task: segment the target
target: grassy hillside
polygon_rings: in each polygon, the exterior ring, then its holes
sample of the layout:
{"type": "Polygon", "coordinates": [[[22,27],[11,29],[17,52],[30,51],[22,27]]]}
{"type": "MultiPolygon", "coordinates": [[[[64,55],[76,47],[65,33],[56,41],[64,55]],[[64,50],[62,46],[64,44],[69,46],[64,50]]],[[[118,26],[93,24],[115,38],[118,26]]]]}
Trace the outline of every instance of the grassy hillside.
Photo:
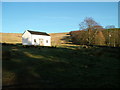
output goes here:
{"type": "MultiPolygon", "coordinates": [[[[21,39],[22,35],[21,33],[0,33],[0,36],[2,36],[2,38],[0,38],[0,42],[11,43],[22,43],[22,37],[21,39]]],[[[51,37],[51,41],[53,42],[51,42],[53,46],[60,45],[64,44],[65,42],[65,40],[61,40],[65,37],[69,35],[67,35],[68,33],[67,32],[65,33],[50,33],[51,37]]]]}
{"type": "Polygon", "coordinates": [[[51,42],[53,46],[57,46],[55,45],[59,46],[64,45],[67,43],[67,39],[64,38],[69,37],[69,36],[67,32],[65,33],[50,33],[52,40],[51,38],[52,41],[51,42]]]}
{"type": "Polygon", "coordinates": [[[13,44],[17,43],[21,43],[22,41],[22,37],[21,39],[22,35],[21,33],[0,33],[0,36],[2,36],[2,38],[0,38],[0,42],[7,43],[15,43],[13,44]]]}
{"type": "Polygon", "coordinates": [[[120,88],[119,83],[120,85],[119,75],[120,77],[119,69],[120,62],[119,57],[120,59],[119,52],[119,48],[100,48],[92,47],[90,48],[74,47],[74,49],[70,48],[50,48],[34,47],[24,48],[23,46],[19,45],[9,45],[7,46],[3,46],[3,60],[2,64],[3,68],[2,72],[3,78],[2,83],[3,81],[3,88],[7,88],[11,87],[15,88],[15,87],[19,88],[20,87],[28,87],[37,88],[35,87],[42,88],[120,88]]]}
{"type": "MultiPolygon", "coordinates": [[[[75,88],[120,88],[119,83],[120,85],[120,79],[119,81],[120,72],[119,74],[120,69],[119,64],[120,66],[120,59],[119,61],[120,56],[119,54],[120,48],[100,47],[93,47],[89,46],[85,47],[86,46],[69,44],[69,37],[68,33],[50,33],[50,34],[52,38],[52,45],[55,46],[60,46],[58,47],[25,47],[19,44],[13,45],[3,45],[2,48],[2,82],[3,88],[7,88],[11,87],[15,88],[24,87],[28,87],[37,88],[35,87],[42,88],[75,88]]],[[[21,43],[21,36],[22,34],[3,33],[2,38],[3,36],[3,42],[10,43],[21,43]]]]}

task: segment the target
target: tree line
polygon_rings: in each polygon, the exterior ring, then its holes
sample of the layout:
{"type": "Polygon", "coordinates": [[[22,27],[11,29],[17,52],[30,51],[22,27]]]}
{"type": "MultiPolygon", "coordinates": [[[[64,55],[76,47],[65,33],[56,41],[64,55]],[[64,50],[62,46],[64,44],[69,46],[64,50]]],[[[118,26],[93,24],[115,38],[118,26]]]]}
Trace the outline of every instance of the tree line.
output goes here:
{"type": "Polygon", "coordinates": [[[76,31],[71,31],[70,34],[72,42],[76,44],[87,45],[95,45],[110,46],[119,47],[120,45],[120,39],[119,41],[120,37],[120,28],[116,28],[112,25],[106,26],[106,28],[104,28],[96,22],[93,18],[89,17],[88,17],[84,19],[84,21],[79,24],[80,28],[80,30],[76,31]]]}

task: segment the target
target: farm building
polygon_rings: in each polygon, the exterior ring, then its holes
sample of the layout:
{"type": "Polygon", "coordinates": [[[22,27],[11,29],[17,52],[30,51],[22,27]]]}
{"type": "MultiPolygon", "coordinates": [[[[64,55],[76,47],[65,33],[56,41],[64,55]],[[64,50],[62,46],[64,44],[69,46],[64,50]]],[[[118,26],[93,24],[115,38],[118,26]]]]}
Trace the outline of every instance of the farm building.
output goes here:
{"type": "Polygon", "coordinates": [[[40,32],[36,31],[27,30],[23,33],[22,38],[22,44],[25,45],[34,45],[47,46],[51,46],[51,36],[48,34],[44,32],[40,32]]]}

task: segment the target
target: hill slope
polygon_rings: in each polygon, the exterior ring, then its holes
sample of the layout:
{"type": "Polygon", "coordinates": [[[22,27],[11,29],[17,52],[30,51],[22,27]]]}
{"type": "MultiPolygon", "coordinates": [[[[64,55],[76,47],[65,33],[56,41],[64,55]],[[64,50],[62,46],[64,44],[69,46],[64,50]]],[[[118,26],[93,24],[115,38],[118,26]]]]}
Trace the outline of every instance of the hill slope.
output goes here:
{"type": "Polygon", "coordinates": [[[22,35],[21,33],[0,33],[0,36],[2,36],[2,38],[0,38],[0,42],[7,43],[15,43],[13,44],[18,43],[22,43],[22,37],[21,39],[22,35]]]}
{"type": "MultiPolygon", "coordinates": [[[[22,43],[22,34],[20,33],[0,33],[0,36],[2,36],[2,38],[0,38],[0,42],[5,43],[15,43],[13,44],[18,43],[22,43]]],[[[66,34],[68,34],[68,32],[64,33],[50,33],[51,39],[52,43],[51,41],[52,45],[56,46],[54,45],[61,45],[66,43],[66,40],[63,38],[68,37],[70,36],[66,34]]]]}

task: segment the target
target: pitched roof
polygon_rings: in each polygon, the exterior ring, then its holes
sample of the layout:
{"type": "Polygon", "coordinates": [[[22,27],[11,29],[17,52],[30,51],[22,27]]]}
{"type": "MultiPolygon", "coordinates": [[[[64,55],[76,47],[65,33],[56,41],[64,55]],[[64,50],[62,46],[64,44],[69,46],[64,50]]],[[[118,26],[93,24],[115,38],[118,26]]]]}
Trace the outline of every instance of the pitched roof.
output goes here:
{"type": "Polygon", "coordinates": [[[32,34],[39,35],[40,35],[51,36],[45,32],[40,32],[36,31],[26,30],[32,34]]]}

